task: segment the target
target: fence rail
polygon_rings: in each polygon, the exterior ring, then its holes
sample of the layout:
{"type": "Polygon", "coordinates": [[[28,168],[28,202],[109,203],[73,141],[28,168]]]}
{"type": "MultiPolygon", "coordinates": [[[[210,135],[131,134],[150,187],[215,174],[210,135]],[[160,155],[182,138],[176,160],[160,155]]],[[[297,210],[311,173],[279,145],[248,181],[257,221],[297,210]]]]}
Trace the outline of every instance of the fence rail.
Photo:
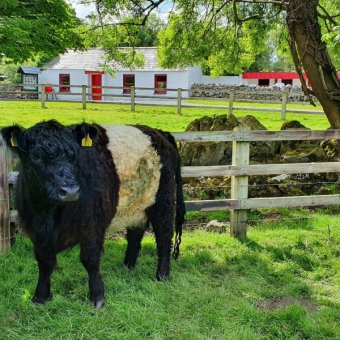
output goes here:
{"type": "Polygon", "coordinates": [[[136,105],[155,106],[167,106],[176,107],[178,115],[182,113],[182,108],[193,108],[222,109],[231,114],[236,110],[256,111],[267,112],[276,112],[281,114],[281,120],[286,120],[286,113],[311,114],[324,114],[323,110],[291,109],[288,108],[289,100],[289,95],[288,91],[257,91],[256,93],[261,94],[282,95],[281,101],[274,101],[279,106],[276,108],[267,108],[243,106],[234,106],[235,102],[248,102],[273,103],[274,100],[238,100],[236,94],[244,94],[244,91],[237,91],[232,89],[227,92],[227,96],[217,99],[225,101],[225,105],[214,105],[187,103],[187,99],[194,100],[215,100],[215,98],[203,97],[183,97],[183,93],[188,92],[190,93],[190,89],[172,88],[160,89],[166,92],[174,92],[176,95],[171,96],[158,93],[159,88],[139,87],[101,86],[76,85],[44,84],[33,85],[37,91],[22,90],[23,84],[15,84],[13,85],[2,85],[2,87],[7,86],[20,89],[13,91],[0,91],[0,94],[16,94],[22,97],[36,95],[36,99],[32,98],[31,100],[36,100],[41,102],[41,107],[45,108],[50,96],[53,101],[57,100],[61,102],[76,102],[81,103],[84,110],[87,108],[87,103],[126,104],[130,105],[131,111],[135,111],[136,105]],[[46,86],[59,89],[59,92],[47,93],[46,86]],[[138,102],[138,99],[157,99],[157,102],[147,103],[149,102],[138,102]],[[59,96],[74,97],[79,97],[75,100],[60,100],[59,96]],[[130,98],[129,102],[121,100],[121,102],[113,99],[130,98]],[[144,91],[153,91],[153,94],[140,94],[144,91]],[[101,89],[100,93],[94,93],[92,89],[101,89]],[[113,93],[115,90],[122,90],[122,93],[113,93]],[[73,92],[72,89],[79,89],[79,92],[73,92]],[[60,91],[61,87],[69,91],[60,91]],[[112,93],[105,93],[103,90],[111,91],[112,93]],[[129,91],[129,93],[124,93],[124,91],[129,91]],[[101,100],[102,98],[111,100],[101,100]]]}
{"type": "MultiPolygon", "coordinates": [[[[244,238],[246,234],[247,218],[247,210],[252,209],[265,208],[340,205],[340,194],[329,195],[286,197],[254,198],[248,198],[248,176],[258,175],[324,173],[340,173],[340,162],[301,163],[289,164],[263,164],[249,165],[249,148],[251,142],[262,141],[311,140],[340,139],[340,130],[315,131],[303,130],[277,131],[250,131],[242,127],[235,131],[207,132],[191,132],[173,133],[177,141],[196,142],[211,142],[232,141],[232,165],[218,166],[203,166],[197,167],[187,166],[182,168],[183,177],[231,176],[231,199],[186,201],[186,207],[188,211],[195,210],[206,211],[231,209],[231,234],[239,238],[244,238]]],[[[12,238],[10,224],[18,222],[18,216],[14,208],[10,209],[10,196],[13,196],[13,188],[17,180],[18,172],[8,171],[9,165],[7,150],[0,137],[0,253],[4,252],[10,248],[10,239],[12,238]]],[[[111,129],[108,124],[105,129],[111,129]]]]}

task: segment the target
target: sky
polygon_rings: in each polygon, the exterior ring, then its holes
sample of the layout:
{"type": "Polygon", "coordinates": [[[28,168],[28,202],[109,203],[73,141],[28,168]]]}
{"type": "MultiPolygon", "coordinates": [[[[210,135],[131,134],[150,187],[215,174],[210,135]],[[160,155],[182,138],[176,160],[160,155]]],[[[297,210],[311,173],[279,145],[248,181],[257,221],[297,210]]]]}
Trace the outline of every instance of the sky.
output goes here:
{"type": "MultiPolygon", "coordinates": [[[[80,18],[84,19],[89,13],[95,10],[95,8],[93,5],[87,6],[79,4],[79,0],[67,0],[72,6],[76,11],[76,15],[80,18]]],[[[165,3],[160,6],[159,11],[159,15],[162,16],[166,16],[166,14],[170,11],[172,6],[172,2],[169,0],[170,1],[165,1],[165,3]]]]}
{"type": "Polygon", "coordinates": [[[96,8],[92,5],[89,5],[87,6],[79,4],[77,0],[75,1],[68,0],[68,1],[72,6],[75,9],[77,17],[84,19],[89,13],[95,9],[96,8]]]}

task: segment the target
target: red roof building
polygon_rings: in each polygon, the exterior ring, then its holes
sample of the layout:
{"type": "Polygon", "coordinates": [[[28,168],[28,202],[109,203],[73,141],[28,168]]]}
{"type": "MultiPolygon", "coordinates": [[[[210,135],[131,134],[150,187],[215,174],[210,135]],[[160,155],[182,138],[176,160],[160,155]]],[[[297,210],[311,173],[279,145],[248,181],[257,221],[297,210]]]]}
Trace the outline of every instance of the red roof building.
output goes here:
{"type": "MultiPolygon", "coordinates": [[[[248,84],[252,84],[262,86],[268,86],[273,85],[277,83],[281,83],[293,85],[301,85],[301,83],[298,74],[295,72],[245,72],[241,75],[244,82],[248,84]]],[[[306,75],[304,72],[304,79],[308,80],[306,75]]],[[[338,73],[338,77],[340,78],[340,73],[338,73]]]]}
{"type": "MultiPolygon", "coordinates": [[[[262,86],[268,86],[273,85],[277,83],[281,83],[293,85],[300,85],[300,81],[297,72],[244,72],[242,77],[246,82],[248,84],[252,84],[262,86]]],[[[306,80],[306,76],[304,73],[304,77],[306,80]]]]}

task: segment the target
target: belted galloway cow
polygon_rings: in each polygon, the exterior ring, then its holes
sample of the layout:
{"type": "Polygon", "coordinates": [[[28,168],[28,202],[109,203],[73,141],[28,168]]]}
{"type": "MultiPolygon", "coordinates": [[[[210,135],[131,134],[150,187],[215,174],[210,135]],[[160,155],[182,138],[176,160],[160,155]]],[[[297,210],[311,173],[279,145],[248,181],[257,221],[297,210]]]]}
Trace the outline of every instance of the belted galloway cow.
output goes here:
{"type": "Polygon", "coordinates": [[[180,170],[180,160],[175,141],[171,134],[144,126],[111,126],[106,129],[96,124],[83,123],[78,125],[64,126],[56,121],[45,121],[27,129],[16,125],[3,128],[1,132],[8,146],[19,156],[21,163],[16,192],[16,205],[22,226],[32,240],[39,269],[39,277],[33,301],[42,304],[51,298],[50,278],[56,263],[56,255],[64,249],[79,244],[81,261],[88,272],[90,299],[97,309],[105,304],[103,281],[99,270],[105,232],[110,225],[113,230],[126,230],[127,246],[124,263],[127,268],[135,267],[141,246],[141,241],[146,228],[151,225],[155,235],[158,255],[157,280],[166,280],[169,276],[172,239],[175,230],[176,236],[173,256],[178,257],[185,211],[180,170]]]}

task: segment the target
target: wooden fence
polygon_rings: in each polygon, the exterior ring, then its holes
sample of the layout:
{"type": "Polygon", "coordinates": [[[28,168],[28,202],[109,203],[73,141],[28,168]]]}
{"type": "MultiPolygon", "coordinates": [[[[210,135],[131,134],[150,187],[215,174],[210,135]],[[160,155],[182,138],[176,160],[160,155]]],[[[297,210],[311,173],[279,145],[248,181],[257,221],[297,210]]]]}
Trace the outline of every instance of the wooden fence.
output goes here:
{"type": "MultiPolygon", "coordinates": [[[[189,132],[173,133],[177,141],[194,142],[232,142],[232,165],[218,166],[187,166],[182,168],[182,174],[184,178],[219,176],[231,176],[231,199],[186,201],[186,207],[188,211],[231,210],[231,235],[242,239],[246,236],[247,214],[248,209],[287,207],[298,207],[332,205],[340,205],[340,194],[330,195],[288,197],[253,198],[248,198],[248,177],[255,175],[296,174],[321,173],[340,173],[340,162],[301,163],[287,164],[263,164],[249,165],[249,156],[250,142],[265,141],[319,140],[340,139],[340,130],[313,131],[309,130],[261,131],[250,131],[242,127],[232,131],[210,132],[189,132]]],[[[0,137],[0,253],[4,252],[10,248],[10,239],[15,236],[11,234],[11,224],[19,223],[16,210],[10,208],[10,199],[13,195],[12,191],[17,179],[18,173],[9,171],[8,151],[0,137]]]]}
{"type": "MultiPolygon", "coordinates": [[[[323,110],[291,109],[288,108],[289,100],[289,91],[261,91],[256,93],[272,95],[282,95],[282,102],[273,102],[279,107],[268,108],[241,106],[235,106],[236,98],[237,93],[244,94],[244,91],[236,91],[232,89],[228,92],[228,96],[224,98],[191,97],[183,97],[183,92],[190,92],[190,90],[181,88],[173,89],[163,89],[167,92],[174,92],[173,96],[159,94],[149,95],[141,95],[137,92],[150,91],[155,92],[160,89],[155,88],[133,87],[98,86],[76,85],[63,85],[64,88],[69,88],[70,92],[65,92],[51,93],[46,93],[46,85],[36,85],[37,92],[16,90],[15,92],[7,91],[0,91],[0,95],[14,93],[22,97],[36,95],[36,100],[40,100],[41,104],[41,108],[46,108],[46,103],[50,100],[64,102],[77,102],[82,104],[82,109],[87,109],[87,103],[116,104],[127,104],[131,106],[131,111],[135,111],[136,105],[151,106],[165,106],[176,107],[178,115],[182,113],[182,108],[191,108],[222,109],[227,111],[229,115],[238,110],[268,112],[276,112],[281,114],[281,120],[286,120],[286,113],[317,114],[324,114],[323,110]],[[188,98],[192,101],[199,100],[207,100],[211,101],[218,100],[225,100],[225,105],[213,105],[193,104],[187,103],[188,98]],[[93,89],[110,90],[114,91],[119,90],[121,94],[105,93],[98,94],[96,93],[91,93],[93,89]],[[71,97],[76,95],[80,100],[64,100],[56,99],[59,95],[71,97]],[[137,99],[157,99],[158,103],[154,101],[152,103],[142,102],[137,102],[137,99]],[[92,95],[110,99],[103,101],[90,99],[92,95]],[[117,101],[118,98],[125,98],[129,99],[129,103],[125,101],[117,101]],[[71,92],[72,88],[78,88],[79,92],[71,92]],[[131,93],[125,94],[121,93],[126,89],[131,93]],[[175,103],[168,103],[171,99],[175,103]]],[[[274,101],[265,101],[266,100],[256,101],[252,100],[251,102],[270,103],[274,101]]],[[[60,84],[54,85],[49,83],[48,87],[59,88],[60,84]]],[[[16,85],[7,85],[20,88],[22,84],[16,85]]]]}

